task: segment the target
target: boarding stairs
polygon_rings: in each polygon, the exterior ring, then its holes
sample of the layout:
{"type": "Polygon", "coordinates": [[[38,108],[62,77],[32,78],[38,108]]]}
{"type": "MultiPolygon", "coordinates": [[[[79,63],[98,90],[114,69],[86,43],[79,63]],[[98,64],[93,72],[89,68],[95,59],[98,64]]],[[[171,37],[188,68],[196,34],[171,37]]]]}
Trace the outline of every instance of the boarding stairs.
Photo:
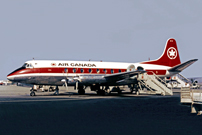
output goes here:
{"type": "Polygon", "coordinates": [[[154,94],[169,95],[173,95],[172,89],[168,88],[166,82],[160,78],[154,73],[152,71],[152,75],[148,75],[147,73],[141,74],[139,75],[137,79],[139,82],[139,84],[140,90],[144,90],[142,89],[143,87],[147,88],[148,91],[146,92],[149,94],[154,94]]]}
{"type": "Polygon", "coordinates": [[[193,90],[195,89],[190,90],[190,86],[189,88],[186,87],[182,87],[181,90],[181,103],[187,103],[198,104],[202,104],[202,90],[193,90]]]}
{"type": "Polygon", "coordinates": [[[194,90],[192,89],[191,91],[190,87],[182,87],[181,90],[181,103],[184,104],[191,104],[191,113],[197,113],[197,115],[201,115],[202,113],[202,90],[194,90]]]}
{"type": "Polygon", "coordinates": [[[192,99],[191,94],[190,87],[182,87],[181,90],[181,103],[192,103],[193,100],[192,99]]]}
{"type": "Polygon", "coordinates": [[[172,80],[171,78],[172,82],[168,84],[168,87],[177,88],[186,87],[190,87],[189,81],[190,83],[190,81],[182,75],[181,74],[177,74],[173,76],[172,75],[172,80]]]}
{"type": "Polygon", "coordinates": [[[182,81],[186,83],[189,83],[191,81],[182,75],[183,74],[178,73],[176,76],[182,81]]]}

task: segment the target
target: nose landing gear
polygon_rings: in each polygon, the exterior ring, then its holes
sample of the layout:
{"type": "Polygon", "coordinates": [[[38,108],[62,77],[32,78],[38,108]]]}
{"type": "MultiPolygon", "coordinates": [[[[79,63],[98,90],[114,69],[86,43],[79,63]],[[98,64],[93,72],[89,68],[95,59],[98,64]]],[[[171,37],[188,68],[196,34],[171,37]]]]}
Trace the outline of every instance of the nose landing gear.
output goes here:
{"type": "Polygon", "coordinates": [[[30,96],[36,96],[36,92],[55,92],[54,95],[59,95],[59,88],[57,85],[56,87],[52,86],[45,86],[41,85],[37,86],[39,85],[34,85],[30,90],[30,96]]]}
{"type": "Polygon", "coordinates": [[[31,91],[30,94],[30,96],[35,96],[35,92],[33,91],[31,91]]]}

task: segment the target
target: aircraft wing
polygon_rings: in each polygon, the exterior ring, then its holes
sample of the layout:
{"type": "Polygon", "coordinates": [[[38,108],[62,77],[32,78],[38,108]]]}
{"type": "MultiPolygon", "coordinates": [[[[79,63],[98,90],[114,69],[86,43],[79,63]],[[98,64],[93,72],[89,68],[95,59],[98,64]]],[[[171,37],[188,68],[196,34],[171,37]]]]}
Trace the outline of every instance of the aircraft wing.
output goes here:
{"type": "Polygon", "coordinates": [[[186,62],[180,64],[169,69],[168,70],[168,71],[173,72],[180,72],[192,64],[198,60],[199,59],[194,59],[190,60],[186,62]]]}
{"type": "Polygon", "coordinates": [[[132,76],[140,74],[147,72],[148,71],[142,70],[134,70],[136,71],[132,71],[119,73],[114,74],[105,76],[104,78],[106,78],[106,80],[111,81],[117,81],[132,77],[132,76]]]}

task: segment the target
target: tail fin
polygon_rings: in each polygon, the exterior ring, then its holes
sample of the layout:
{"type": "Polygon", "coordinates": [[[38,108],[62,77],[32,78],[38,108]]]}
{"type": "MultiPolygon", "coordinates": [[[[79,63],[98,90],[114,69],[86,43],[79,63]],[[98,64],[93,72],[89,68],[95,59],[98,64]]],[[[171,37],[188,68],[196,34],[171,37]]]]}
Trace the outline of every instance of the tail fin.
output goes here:
{"type": "Polygon", "coordinates": [[[159,59],[151,61],[143,62],[141,63],[144,64],[151,64],[160,65],[172,67],[177,65],[180,64],[181,64],[180,58],[176,42],[176,40],[172,38],[168,39],[163,53],[159,59]]]}

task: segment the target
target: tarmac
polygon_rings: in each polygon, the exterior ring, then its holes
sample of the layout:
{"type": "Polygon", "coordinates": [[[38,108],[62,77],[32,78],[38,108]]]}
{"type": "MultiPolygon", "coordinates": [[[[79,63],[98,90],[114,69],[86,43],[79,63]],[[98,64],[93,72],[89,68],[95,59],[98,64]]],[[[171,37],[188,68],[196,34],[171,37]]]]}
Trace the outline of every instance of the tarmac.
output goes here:
{"type": "Polygon", "coordinates": [[[78,95],[76,91],[71,88],[68,89],[68,91],[64,88],[60,87],[60,95],[53,95],[53,92],[46,92],[36,93],[37,96],[33,97],[28,96],[30,93],[29,88],[16,86],[0,86],[0,135],[20,135],[24,134],[35,135],[61,135],[65,134],[74,135],[113,135],[111,134],[119,135],[123,135],[139,134],[143,135],[148,134],[161,134],[165,135],[176,134],[180,135],[201,134],[202,116],[198,116],[195,114],[191,114],[190,106],[180,105],[180,94],[179,90],[175,90],[173,96],[147,95],[140,95],[138,96],[125,91],[121,94],[114,93],[108,96],[100,96],[95,93],[88,90],[86,91],[86,95],[78,95]]]}

